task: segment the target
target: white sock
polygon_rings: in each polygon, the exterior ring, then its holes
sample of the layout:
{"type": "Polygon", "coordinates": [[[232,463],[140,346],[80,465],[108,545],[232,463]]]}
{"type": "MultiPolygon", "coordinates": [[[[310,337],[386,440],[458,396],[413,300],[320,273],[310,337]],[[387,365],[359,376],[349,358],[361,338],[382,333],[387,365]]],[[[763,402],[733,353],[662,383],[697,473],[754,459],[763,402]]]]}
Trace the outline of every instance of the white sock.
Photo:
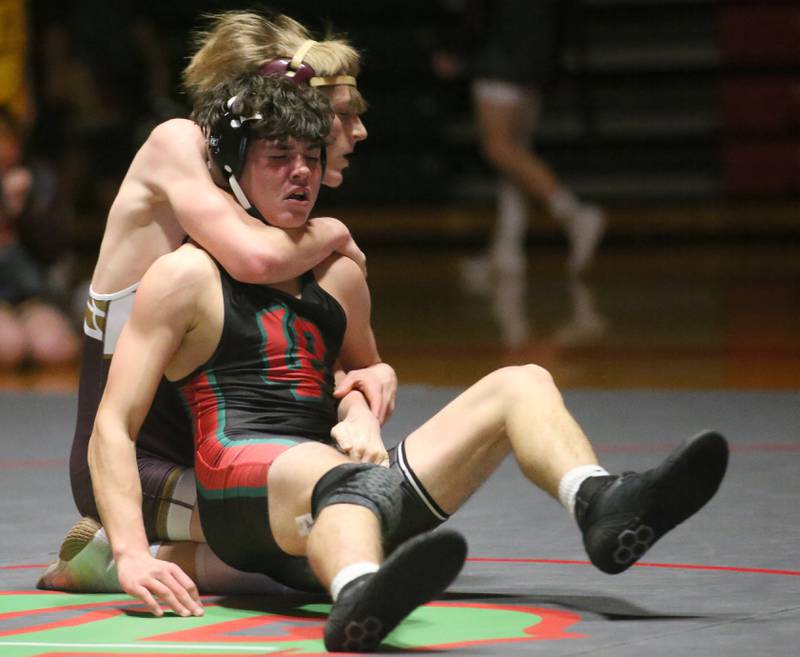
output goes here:
{"type": "Polygon", "coordinates": [[[332,598],[335,603],[339,594],[344,587],[352,581],[363,575],[376,572],[379,568],[378,563],[364,561],[351,564],[341,569],[332,581],[330,589],[332,598]]]}
{"type": "Polygon", "coordinates": [[[572,219],[578,212],[581,206],[579,201],[569,189],[561,188],[547,200],[548,210],[553,217],[559,221],[566,222],[572,219]]]}
{"type": "Polygon", "coordinates": [[[576,496],[582,484],[587,478],[597,476],[605,476],[610,475],[605,469],[598,465],[585,465],[576,467],[570,470],[564,475],[559,483],[558,496],[560,502],[573,518],[575,517],[575,504],[576,496]]]}
{"type": "Polygon", "coordinates": [[[526,197],[516,186],[507,180],[501,179],[498,183],[498,215],[492,240],[491,253],[497,258],[520,254],[524,252],[528,221],[526,197]]]}
{"type": "Polygon", "coordinates": [[[250,573],[237,570],[224,563],[211,549],[207,544],[198,544],[195,555],[196,583],[201,593],[224,594],[252,594],[269,595],[293,592],[294,590],[276,582],[267,576],[260,573],[250,573]]]}

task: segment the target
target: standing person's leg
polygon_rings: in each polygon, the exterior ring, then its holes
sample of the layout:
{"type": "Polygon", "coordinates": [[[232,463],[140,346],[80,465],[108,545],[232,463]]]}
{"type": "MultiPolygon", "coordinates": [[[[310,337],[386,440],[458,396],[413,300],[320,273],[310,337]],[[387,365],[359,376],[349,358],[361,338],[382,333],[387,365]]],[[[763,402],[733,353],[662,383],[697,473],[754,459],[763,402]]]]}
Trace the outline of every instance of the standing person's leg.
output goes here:
{"type": "MultiPolygon", "coordinates": [[[[521,192],[541,202],[549,213],[564,227],[571,244],[569,266],[572,273],[579,273],[588,267],[604,231],[605,219],[601,211],[594,206],[580,202],[560,179],[550,165],[542,159],[534,149],[533,141],[537,126],[541,99],[537,89],[500,80],[478,79],[473,84],[473,93],[482,149],[489,161],[501,176],[516,186],[521,192]]],[[[520,220],[509,219],[509,226],[518,225],[520,220]]]]}
{"type": "Polygon", "coordinates": [[[540,367],[528,365],[501,369],[481,379],[403,441],[398,450],[400,466],[408,480],[415,481],[423,498],[427,497],[441,520],[458,509],[497,467],[506,455],[513,453],[527,479],[561,502],[576,518],[583,533],[585,549],[595,566],[608,573],[622,572],[640,558],[649,547],[665,533],[698,511],[715,493],[727,468],[727,442],[716,433],[701,434],[675,450],[660,466],[642,473],[611,476],[599,465],[586,436],[568,412],[550,375],[540,367]]]}

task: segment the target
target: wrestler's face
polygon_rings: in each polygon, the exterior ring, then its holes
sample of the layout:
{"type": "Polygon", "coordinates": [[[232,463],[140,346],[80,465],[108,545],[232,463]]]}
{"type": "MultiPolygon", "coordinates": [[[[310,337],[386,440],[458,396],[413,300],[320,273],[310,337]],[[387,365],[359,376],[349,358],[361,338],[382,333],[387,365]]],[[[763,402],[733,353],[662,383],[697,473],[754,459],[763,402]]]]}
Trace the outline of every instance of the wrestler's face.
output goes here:
{"type": "Polygon", "coordinates": [[[290,138],[286,140],[258,139],[251,142],[241,177],[240,183],[246,195],[271,225],[283,228],[299,227],[305,224],[317,198],[322,175],[319,146],[301,142],[290,138]]]}
{"type": "Polygon", "coordinates": [[[354,150],[357,143],[367,138],[367,132],[359,115],[356,111],[351,96],[352,87],[345,85],[338,85],[332,87],[322,88],[329,98],[335,114],[327,144],[327,164],[323,182],[327,187],[335,188],[341,185],[343,181],[343,170],[349,165],[348,157],[354,150]]]}

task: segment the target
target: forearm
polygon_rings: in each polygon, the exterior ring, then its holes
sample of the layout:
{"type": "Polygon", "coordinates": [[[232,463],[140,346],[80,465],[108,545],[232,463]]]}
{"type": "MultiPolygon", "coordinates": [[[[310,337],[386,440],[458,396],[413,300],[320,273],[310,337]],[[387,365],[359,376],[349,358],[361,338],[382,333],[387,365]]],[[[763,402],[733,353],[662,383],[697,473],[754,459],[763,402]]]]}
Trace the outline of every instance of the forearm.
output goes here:
{"type": "Polygon", "coordinates": [[[372,413],[368,402],[364,394],[358,390],[352,390],[342,398],[337,409],[338,419],[341,422],[347,419],[351,419],[361,413],[372,413]]]}
{"type": "Polygon", "coordinates": [[[148,552],[148,543],[141,510],[142,496],[134,442],[125,431],[98,417],[89,446],[89,463],[97,506],[103,525],[111,543],[115,559],[148,552]]]}
{"type": "Polygon", "coordinates": [[[270,284],[296,278],[311,269],[342,248],[351,240],[349,233],[341,222],[327,218],[310,219],[304,227],[295,229],[282,229],[261,225],[252,228],[248,248],[249,260],[244,262],[235,256],[230,259],[232,266],[238,270],[237,279],[247,283],[270,284]]]}
{"type": "Polygon", "coordinates": [[[242,208],[227,200],[215,205],[210,200],[202,213],[195,213],[191,218],[184,216],[181,223],[192,239],[212,255],[233,278],[245,283],[270,284],[296,278],[325,260],[334,252],[340,253],[354,260],[364,270],[364,256],[353,240],[346,226],[338,220],[330,217],[311,218],[302,228],[286,229],[266,225],[243,212],[242,208]]]}

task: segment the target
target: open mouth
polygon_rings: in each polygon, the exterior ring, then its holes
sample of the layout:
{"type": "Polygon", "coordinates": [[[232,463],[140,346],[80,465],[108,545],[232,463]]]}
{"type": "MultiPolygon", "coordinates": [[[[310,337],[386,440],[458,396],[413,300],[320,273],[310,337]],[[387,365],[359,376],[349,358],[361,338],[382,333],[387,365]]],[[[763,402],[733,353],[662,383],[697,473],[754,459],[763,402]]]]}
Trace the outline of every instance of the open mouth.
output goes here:
{"type": "Polygon", "coordinates": [[[303,202],[308,201],[309,197],[308,192],[304,191],[300,191],[289,194],[286,198],[290,200],[303,202]]]}

